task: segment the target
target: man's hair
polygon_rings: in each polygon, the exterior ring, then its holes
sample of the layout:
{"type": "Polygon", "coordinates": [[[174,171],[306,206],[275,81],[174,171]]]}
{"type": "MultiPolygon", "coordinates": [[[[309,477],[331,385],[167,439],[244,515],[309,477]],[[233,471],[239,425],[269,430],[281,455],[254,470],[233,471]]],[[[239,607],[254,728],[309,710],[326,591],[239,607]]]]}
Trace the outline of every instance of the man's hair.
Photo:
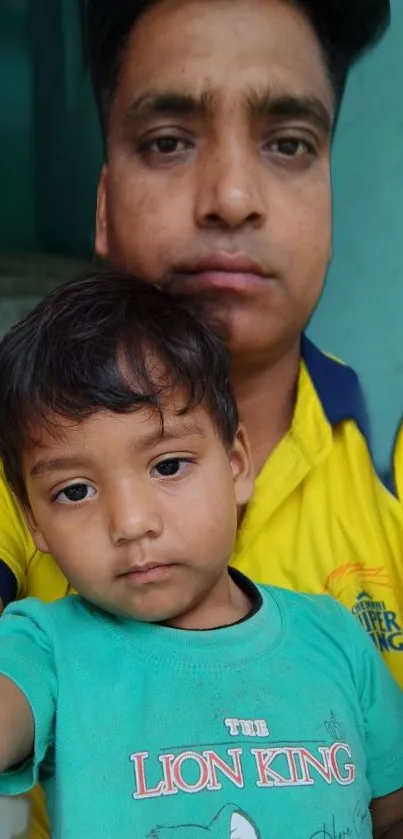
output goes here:
{"type": "MultiPolygon", "coordinates": [[[[373,45],[382,37],[390,22],[390,0],[287,0],[290,4],[300,8],[312,24],[319,40],[334,93],[336,115],[340,106],[349,70],[362,53],[373,45]]],[[[124,56],[125,47],[131,31],[140,17],[160,0],[88,0],[87,15],[87,47],[93,86],[103,133],[105,141],[108,133],[110,112],[124,56]]]]}
{"type": "Polygon", "coordinates": [[[238,423],[238,413],[229,382],[229,358],[224,343],[203,319],[195,304],[172,296],[133,277],[114,272],[102,272],[93,274],[58,288],[39,304],[32,313],[10,330],[0,343],[0,455],[8,482],[21,502],[27,504],[28,500],[21,469],[21,455],[29,444],[34,427],[44,427],[57,436],[60,417],[79,422],[100,409],[125,414],[146,406],[158,412],[163,430],[165,400],[178,387],[184,395],[184,402],[178,409],[179,416],[202,404],[206,406],[224,444],[229,446],[233,443],[238,423]]]}

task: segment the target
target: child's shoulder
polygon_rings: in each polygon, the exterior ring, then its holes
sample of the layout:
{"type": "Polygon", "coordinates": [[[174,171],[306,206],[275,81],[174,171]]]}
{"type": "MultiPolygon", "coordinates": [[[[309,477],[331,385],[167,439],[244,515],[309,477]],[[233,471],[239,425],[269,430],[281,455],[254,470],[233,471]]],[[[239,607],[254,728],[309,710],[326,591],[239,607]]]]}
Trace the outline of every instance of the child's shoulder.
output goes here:
{"type": "Polygon", "coordinates": [[[343,619],[347,611],[344,607],[328,594],[308,593],[299,592],[293,590],[271,585],[259,585],[258,587],[263,597],[272,597],[277,603],[280,608],[292,614],[306,614],[311,617],[318,617],[320,621],[324,617],[332,617],[337,620],[343,619]]]}
{"type": "Polygon", "coordinates": [[[101,613],[78,595],[69,595],[55,601],[49,602],[44,602],[37,598],[31,597],[14,602],[5,609],[3,617],[26,619],[43,631],[51,634],[58,631],[62,631],[67,624],[71,633],[75,626],[82,628],[84,623],[94,625],[94,613],[101,624],[101,613]]]}
{"type": "Polygon", "coordinates": [[[302,643],[310,644],[315,637],[325,647],[337,647],[339,651],[343,650],[344,654],[355,659],[358,651],[366,647],[371,641],[354,616],[341,604],[333,598],[326,594],[317,594],[303,593],[277,587],[264,585],[259,587],[263,597],[274,599],[283,617],[283,624],[292,634],[294,638],[299,637],[302,643]]]}

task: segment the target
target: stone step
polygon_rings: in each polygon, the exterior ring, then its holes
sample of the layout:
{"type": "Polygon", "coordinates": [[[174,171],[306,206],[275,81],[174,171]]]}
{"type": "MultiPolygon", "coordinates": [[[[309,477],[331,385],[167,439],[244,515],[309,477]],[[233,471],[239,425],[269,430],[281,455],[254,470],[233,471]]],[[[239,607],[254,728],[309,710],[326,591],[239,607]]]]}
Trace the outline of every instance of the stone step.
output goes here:
{"type": "Polygon", "coordinates": [[[83,260],[66,258],[47,254],[17,254],[0,252],[0,336],[4,334],[14,323],[27,315],[42,298],[54,288],[63,283],[78,277],[94,268],[93,264],[83,260]]]}

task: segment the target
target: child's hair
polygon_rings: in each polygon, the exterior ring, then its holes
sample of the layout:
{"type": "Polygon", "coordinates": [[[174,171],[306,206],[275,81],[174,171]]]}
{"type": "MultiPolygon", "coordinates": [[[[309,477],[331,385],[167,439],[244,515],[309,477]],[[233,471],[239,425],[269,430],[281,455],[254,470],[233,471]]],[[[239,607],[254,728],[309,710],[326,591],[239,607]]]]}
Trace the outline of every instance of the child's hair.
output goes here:
{"type": "MultiPolygon", "coordinates": [[[[299,7],[312,23],[321,46],[335,98],[336,114],[339,110],[349,70],[362,53],[382,37],[390,22],[390,0],[290,0],[291,4],[299,7]]],[[[110,113],[129,35],[139,19],[149,8],[155,5],[158,0],[87,0],[87,46],[92,79],[105,145],[108,131],[110,113]]]]}
{"type": "Polygon", "coordinates": [[[158,410],[163,428],[164,400],[176,388],[181,388],[186,396],[180,413],[185,413],[201,403],[205,404],[224,443],[229,446],[233,443],[238,423],[237,407],[229,385],[229,358],[223,342],[206,323],[194,304],[170,295],[133,277],[114,272],[95,273],[58,288],[39,304],[32,313],[10,330],[0,344],[0,452],[7,480],[21,502],[29,504],[21,469],[21,454],[29,443],[33,427],[38,424],[57,434],[57,417],[79,421],[102,409],[119,413],[128,413],[144,406],[158,410]]]}

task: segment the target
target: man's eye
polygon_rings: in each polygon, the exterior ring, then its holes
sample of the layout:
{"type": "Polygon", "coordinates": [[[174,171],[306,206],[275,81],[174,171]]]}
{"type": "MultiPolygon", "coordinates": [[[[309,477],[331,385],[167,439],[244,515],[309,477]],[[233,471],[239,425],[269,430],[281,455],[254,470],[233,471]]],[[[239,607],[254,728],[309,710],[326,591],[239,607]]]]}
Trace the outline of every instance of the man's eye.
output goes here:
{"type": "Polygon", "coordinates": [[[82,483],[77,483],[69,486],[60,491],[55,495],[53,500],[60,504],[72,504],[80,502],[92,497],[96,494],[95,489],[90,485],[82,483]]]}
{"type": "Polygon", "coordinates": [[[268,145],[269,151],[280,154],[287,157],[297,157],[309,154],[314,154],[315,152],[314,146],[306,141],[290,138],[284,138],[272,142],[268,145]]]}
{"type": "Polygon", "coordinates": [[[174,136],[166,136],[153,139],[144,144],[143,149],[163,155],[169,155],[185,151],[192,146],[189,142],[174,136]]]}
{"type": "Polygon", "coordinates": [[[163,156],[168,156],[182,153],[192,148],[192,143],[188,140],[174,136],[167,135],[148,140],[142,141],[139,146],[139,150],[144,154],[157,154],[163,156]]]}
{"type": "Polygon", "coordinates": [[[154,466],[152,471],[157,474],[158,477],[174,477],[184,473],[189,467],[190,462],[188,459],[180,458],[169,458],[160,462],[154,466]]]}

